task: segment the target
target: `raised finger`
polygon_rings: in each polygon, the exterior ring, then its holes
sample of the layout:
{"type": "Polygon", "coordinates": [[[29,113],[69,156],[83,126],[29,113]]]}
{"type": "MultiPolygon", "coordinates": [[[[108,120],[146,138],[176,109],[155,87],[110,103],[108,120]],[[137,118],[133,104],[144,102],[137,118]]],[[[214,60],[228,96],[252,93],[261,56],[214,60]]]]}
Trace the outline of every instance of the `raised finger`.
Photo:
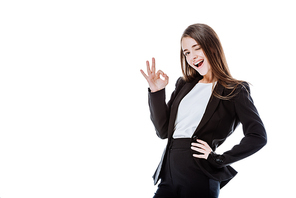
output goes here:
{"type": "Polygon", "coordinates": [[[150,65],[149,61],[146,61],[147,70],[147,74],[150,75],[151,74],[150,65]]]}
{"type": "Polygon", "coordinates": [[[148,79],[148,77],[142,69],[140,71],[145,78],[146,79],[148,79]]]}
{"type": "Polygon", "coordinates": [[[152,61],[152,65],[151,69],[152,73],[155,73],[156,68],[155,65],[155,58],[153,56],[152,61]]]}

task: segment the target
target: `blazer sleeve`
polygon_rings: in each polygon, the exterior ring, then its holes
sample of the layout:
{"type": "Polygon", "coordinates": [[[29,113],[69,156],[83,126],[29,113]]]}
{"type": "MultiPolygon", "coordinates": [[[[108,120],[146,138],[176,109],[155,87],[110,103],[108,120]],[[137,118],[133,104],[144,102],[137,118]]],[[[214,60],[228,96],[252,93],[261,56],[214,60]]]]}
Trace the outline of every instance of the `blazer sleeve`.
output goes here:
{"type": "Polygon", "coordinates": [[[172,92],[171,97],[168,103],[166,105],[166,102],[165,89],[160,90],[152,93],[150,89],[148,87],[148,101],[150,112],[150,117],[152,122],[153,122],[156,132],[157,136],[162,139],[166,139],[168,136],[168,129],[170,113],[171,106],[177,94],[181,87],[182,82],[184,82],[184,81],[181,76],[177,81],[175,85],[175,89],[173,93],[172,92]]]}
{"type": "Polygon", "coordinates": [[[264,125],[254,104],[250,94],[250,89],[248,84],[244,82],[244,86],[239,87],[239,92],[234,98],[234,104],[237,118],[239,122],[241,122],[243,129],[244,137],[238,145],[236,145],[230,150],[226,152],[221,155],[219,155],[213,152],[209,155],[208,160],[214,167],[219,168],[223,167],[247,157],[253,154],[259,150],[266,145],[267,141],[267,137],[264,125]]]}

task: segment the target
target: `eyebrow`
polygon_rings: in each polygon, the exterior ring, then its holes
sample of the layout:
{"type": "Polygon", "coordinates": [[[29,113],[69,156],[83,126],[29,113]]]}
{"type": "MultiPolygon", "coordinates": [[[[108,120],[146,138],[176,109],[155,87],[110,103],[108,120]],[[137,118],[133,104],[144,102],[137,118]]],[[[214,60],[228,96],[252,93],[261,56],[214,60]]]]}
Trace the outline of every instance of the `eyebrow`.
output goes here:
{"type": "MultiPolygon", "coordinates": [[[[191,48],[193,48],[197,46],[201,46],[198,44],[193,45],[191,48]]],[[[183,52],[188,51],[188,49],[184,49],[183,52]]]]}

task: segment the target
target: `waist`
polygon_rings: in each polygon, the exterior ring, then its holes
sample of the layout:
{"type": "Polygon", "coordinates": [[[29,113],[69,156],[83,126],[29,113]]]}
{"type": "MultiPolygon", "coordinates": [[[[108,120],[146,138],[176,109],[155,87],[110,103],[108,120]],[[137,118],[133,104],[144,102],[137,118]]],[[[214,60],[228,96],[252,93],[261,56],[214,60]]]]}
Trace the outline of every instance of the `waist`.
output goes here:
{"type": "Polygon", "coordinates": [[[178,138],[176,139],[172,139],[170,143],[170,147],[168,148],[173,149],[186,149],[190,150],[191,148],[192,139],[190,138],[178,138]]]}

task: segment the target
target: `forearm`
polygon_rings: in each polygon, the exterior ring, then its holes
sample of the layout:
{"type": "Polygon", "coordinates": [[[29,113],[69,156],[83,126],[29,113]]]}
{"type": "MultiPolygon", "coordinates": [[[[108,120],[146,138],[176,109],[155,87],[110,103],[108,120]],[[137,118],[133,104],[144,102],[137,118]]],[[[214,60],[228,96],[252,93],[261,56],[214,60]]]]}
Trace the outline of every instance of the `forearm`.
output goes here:
{"type": "Polygon", "coordinates": [[[155,127],[156,132],[159,138],[163,139],[167,138],[168,124],[169,117],[168,108],[165,99],[165,89],[160,90],[152,93],[149,88],[148,99],[149,107],[150,109],[151,119],[155,127]]]}
{"type": "MultiPolygon", "coordinates": [[[[265,146],[267,142],[266,137],[260,136],[253,134],[254,135],[249,135],[243,138],[240,144],[236,145],[230,150],[220,155],[213,152],[209,155],[208,160],[214,167],[219,168],[226,166],[243,159],[255,153],[265,146]]],[[[263,128],[264,132],[266,131],[263,128]]]]}

